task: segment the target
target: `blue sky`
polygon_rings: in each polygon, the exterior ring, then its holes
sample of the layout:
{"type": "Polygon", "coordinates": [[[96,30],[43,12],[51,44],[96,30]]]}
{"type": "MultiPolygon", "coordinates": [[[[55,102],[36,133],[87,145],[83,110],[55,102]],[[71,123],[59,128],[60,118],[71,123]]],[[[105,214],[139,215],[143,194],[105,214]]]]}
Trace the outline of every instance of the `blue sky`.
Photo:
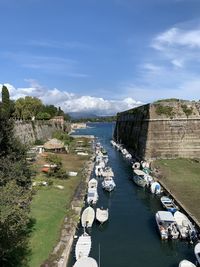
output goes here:
{"type": "Polygon", "coordinates": [[[27,95],[39,96],[45,103],[52,103],[60,106],[67,111],[91,111],[100,114],[108,114],[130,108],[139,104],[153,101],[160,98],[174,97],[188,99],[200,99],[200,0],[56,0],[0,0],[0,41],[0,84],[7,84],[13,99],[27,95]]]}

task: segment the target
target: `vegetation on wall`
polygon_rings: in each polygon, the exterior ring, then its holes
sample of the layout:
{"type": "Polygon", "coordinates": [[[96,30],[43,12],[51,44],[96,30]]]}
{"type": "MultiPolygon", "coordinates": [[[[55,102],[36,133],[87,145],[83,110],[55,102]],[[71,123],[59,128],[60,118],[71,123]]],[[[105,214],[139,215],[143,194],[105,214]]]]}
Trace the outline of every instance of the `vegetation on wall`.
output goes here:
{"type": "Polygon", "coordinates": [[[181,106],[183,111],[188,118],[191,114],[192,116],[193,110],[193,108],[192,107],[188,107],[186,104],[182,104],[181,106]]]}
{"type": "Polygon", "coordinates": [[[166,117],[173,118],[173,117],[175,114],[173,110],[173,107],[165,105],[157,104],[156,105],[156,114],[159,115],[165,115],[166,117]]]}

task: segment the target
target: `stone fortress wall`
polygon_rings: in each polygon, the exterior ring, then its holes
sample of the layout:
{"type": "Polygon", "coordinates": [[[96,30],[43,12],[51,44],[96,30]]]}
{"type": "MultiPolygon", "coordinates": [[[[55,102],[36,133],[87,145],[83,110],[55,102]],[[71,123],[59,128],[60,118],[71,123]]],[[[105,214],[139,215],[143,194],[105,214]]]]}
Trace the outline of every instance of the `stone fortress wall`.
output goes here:
{"type": "Polygon", "coordinates": [[[114,135],[114,139],[123,144],[134,152],[137,157],[146,159],[169,158],[175,158],[179,157],[186,158],[200,158],[200,102],[171,99],[173,100],[158,101],[154,103],[141,106],[118,114],[114,135]]]}

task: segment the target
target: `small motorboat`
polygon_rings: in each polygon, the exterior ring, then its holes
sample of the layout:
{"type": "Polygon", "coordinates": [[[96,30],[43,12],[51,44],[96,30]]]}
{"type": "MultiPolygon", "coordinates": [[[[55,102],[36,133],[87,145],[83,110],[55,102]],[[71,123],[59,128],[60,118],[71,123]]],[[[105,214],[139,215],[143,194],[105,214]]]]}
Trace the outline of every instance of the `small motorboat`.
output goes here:
{"type": "Polygon", "coordinates": [[[142,171],[138,169],[134,169],[133,172],[133,176],[132,178],[133,180],[137,185],[141,187],[145,187],[147,185],[147,181],[145,177],[146,177],[146,173],[145,173],[142,171]]]}
{"type": "Polygon", "coordinates": [[[135,171],[135,169],[139,170],[141,165],[140,164],[139,162],[134,162],[136,163],[133,163],[132,167],[135,171]]]}
{"type": "Polygon", "coordinates": [[[195,265],[191,262],[187,260],[182,260],[179,264],[179,266],[177,267],[196,267],[196,265],[195,265]]]}
{"type": "Polygon", "coordinates": [[[191,222],[186,215],[180,212],[181,211],[177,211],[174,213],[174,217],[177,224],[177,226],[182,238],[184,239],[187,238],[191,239],[191,240],[195,238],[197,234],[195,228],[191,222]]]}
{"type": "Polygon", "coordinates": [[[90,257],[83,257],[79,259],[78,259],[73,266],[74,267],[98,267],[98,265],[95,259],[94,259],[90,257]]]}
{"type": "Polygon", "coordinates": [[[98,182],[95,178],[91,178],[93,179],[89,180],[88,184],[88,188],[97,188],[98,184],[98,182]]]}
{"type": "Polygon", "coordinates": [[[170,198],[166,196],[162,196],[161,199],[160,199],[163,206],[166,210],[171,212],[174,213],[179,209],[175,204],[173,200],[170,198]]]}
{"type": "Polygon", "coordinates": [[[105,177],[114,177],[114,175],[113,171],[111,167],[106,167],[102,173],[102,176],[105,177]]]}
{"type": "Polygon", "coordinates": [[[87,203],[90,204],[96,204],[97,200],[98,202],[98,197],[97,188],[88,188],[87,199],[87,203]]]}
{"type": "Polygon", "coordinates": [[[195,246],[194,251],[198,264],[200,265],[200,243],[197,243],[195,246]]]}
{"type": "Polygon", "coordinates": [[[81,221],[82,227],[92,227],[93,222],[95,217],[95,212],[93,208],[92,207],[88,207],[85,209],[84,210],[81,216],[81,221]]]}
{"type": "Polygon", "coordinates": [[[85,231],[84,234],[83,234],[79,237],[75,247],[75,254],[76,260],[77,260],[83,257],[87,257],[89,255],[91,248],[91,238],[85,231]]]}
{"type": "Polygon", "coordinates": [[[116,186],[116,185],[112,177],[105,177],[102,183],[102,185],[103,189],[104,189],[109,192],[111,192],[116,186]]]}
{"type": "Polygon", "coordinates": [[[157,182],[153,182],[151,185],[150,189],[152,194],[157,194],[155,195],[161,194],[163,190],[162,189],[161,185],[157,182]]]}
{"type": "Polygon", "coordinates": [[[96,165],[95,168],[95,173],[96,177],[102,176],[103,172],[103,168],[99,165],[96,165]]]}
{"type": "Polygon", "coordinates": [[[176,223],[174,218],[171,212],[167,211],[158,211],[155,216],[158,228],[160,233],[161,239],[177,239],[179,236],[179,232],[178,232],[176,223]]]}
{"type": "Polygon", "coordinates": [[[96,213],[96,219],[101,223],[103,223],[108,220],[109,212],[108,214],[108,209],[97,208],[96,213]]]}

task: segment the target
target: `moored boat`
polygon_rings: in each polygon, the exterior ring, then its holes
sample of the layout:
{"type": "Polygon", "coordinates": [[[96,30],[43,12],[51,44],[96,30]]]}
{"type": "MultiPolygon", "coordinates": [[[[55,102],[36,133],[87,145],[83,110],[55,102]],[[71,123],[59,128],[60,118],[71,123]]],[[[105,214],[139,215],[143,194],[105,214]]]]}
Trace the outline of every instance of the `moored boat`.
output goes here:
{"type": "Polygon", "coordinates": [[[108,220],[109,212],[108,214],[108,209],[97,208],[96,213],[96,219],[101,223],[103,223],[108,220]]]}
{"type": "Polygon", "coordinates": [[[138,169],[134,169],[133,172],[133,176],[132,178],[135,183],[139,186],[141,187],[145,187],[147,184],[147,180],[145,178],[146,174],[142,171],[138,169]]]}
{"type": "Polygon", "coordinates": [[[194,251],[198,264],[200,265],[200,243],[197,243],[195,246],[194,251]]]}
{"type": "Polygon", "coordinates": [[[91,227],[93,223],[95,216],[95,212],[93,208],[92,207],[88,207],[85,209],[84,210],[81,216],[81,221],[82,227],[91,227]]]}
{"type": "Polygon", "coordinates": [[[87,203],[90,204],[96,204],[96,203],[98,199],[98,197],[97,188],[88,188],[87,199],[87,203]]]}
{"type": "Polygon", "coordinates": [[[104,189],[109,192],[111,192],[116,186],[116,185],[112,177],[105,177],[102,183],[102,185],[103,189],[104,189]]]}
{"type": "Polygon", "coordinates": [[[93,179],[89,180],[88,184],[88,188],[97,188],[98,184],[98,182],[95,178],[91,178],[93,179]]]}
{"type": "Polygon", "coordinates": [[[104,177],[109,177],[107,176],[111,177],[114,177],[114,175],[113,171],[111,167],[106,167],[102,173],[103,178],[104,177]]]}
{"type": "Polygon", "coordinates": [[[196,231],[190,220],[189,220],[187,216],[179,211],[177,211],[174,213],[174,217],[177,224],[178,229],[182,238],[188,238],[192,240],[196,235],[196,231]]]}
{"type": "Polygon", "coordinates": [[[152,194],[156,194],[157,195],[162,193],[162,189],[160,184],[157,182],[153,182],[151,185],[150,189],[152,194]]]}
{"type": "Polygon", "coordinates": [[[98,265],[95,259],[94,259],[90,257],[84,257],[79,259],[78,259],[74,265],[73,267],[98,267],[98,265]]]}
{"type": "Polygon", "coordinates": [[[196,265],[195,265],[191,262],[187,260],[182,260],[179,264],[179,266],[177,267],[196,267],[196,265]]]}
{"type": "Polygon", "coordinates": [[[178,207],[177,207],[172,199],[166,196],[162,196],[161,199],[160,199],[163,206],[166,210],[171,212],[174,213],[178,210],[178,207]]]}
{"type": "Polygon", "coordinates": [[[83,257],[87,257],[89,255],[91,248],[91,238],[85,231],[85,233],[81,235],[78,239],[77,244],[76,242],[75,253],[76,260],[77,260],[83,257]]]}
{"type": "Polygon", "coordinates": [[[178,232],[175,220],[171,212],[167,211],[158,211],[155,216],[158,228],[160,233],[161,239],[177,239],[179,236],[179,232],[178,232]]]}

